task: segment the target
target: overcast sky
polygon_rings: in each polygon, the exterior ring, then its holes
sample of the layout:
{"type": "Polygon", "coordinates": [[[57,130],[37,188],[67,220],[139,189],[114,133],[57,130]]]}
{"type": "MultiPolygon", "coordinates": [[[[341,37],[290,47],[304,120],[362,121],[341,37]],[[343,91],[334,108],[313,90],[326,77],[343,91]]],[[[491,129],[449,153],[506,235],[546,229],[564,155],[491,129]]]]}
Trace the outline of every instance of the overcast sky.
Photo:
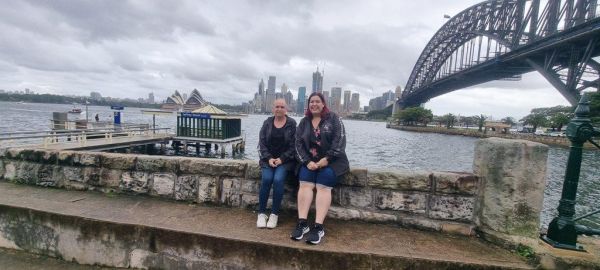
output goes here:
{"type": "MultiPolygon", "coordinates": [[[[368,100],[400,85],[404,87],[416,60],[428,41],[446,20],[444,14],[454,15],[480,0],[362,1],[271,1],[267,0],[237,1],[222,0],[218,1],[179,0],[163,1],[79,0],[25,1],[12,1],[0,7],[0,89],[11,90],[29,89],[42,93],[89,95],[90,91],[98,91],[104,96],[135,98],[146,97],[150,91],[163,100],[177,89],[185,93],[197,88],[206,99],[214,103],[238,104],[251,99],[262,77],[266,82],[269,75],[277,75],[277,89],[285,82],[295,94],[299,86],[311,86],[312,73],[318,65],[325,68],[324,88],[329,89],[336,84],[361,95],[361,106],[368,105],[368,100]]],[[[531,73],[518,82],[494,82],[455,92],[434,99],[425,105],[437,115],[452,113],[463,115],[487,114],[499,118],[507,116],[522,117],[535,107],[567,105],[567,101],[539,75],[531,73]]]]}

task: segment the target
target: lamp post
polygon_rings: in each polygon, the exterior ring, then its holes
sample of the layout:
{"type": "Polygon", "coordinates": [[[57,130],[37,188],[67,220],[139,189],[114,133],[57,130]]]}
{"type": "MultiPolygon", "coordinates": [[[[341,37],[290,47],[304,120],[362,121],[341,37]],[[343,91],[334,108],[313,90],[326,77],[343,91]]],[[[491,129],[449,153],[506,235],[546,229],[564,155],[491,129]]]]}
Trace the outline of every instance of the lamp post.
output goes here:
{"type": "Polygon", "coordinates": [[[582,218],[574,218],[575,212],[576,197],[581,166],[583,145],[587,141],[591,141],[591,137],[600,135],[600,130],[596,129],[591,125],[589,103],[589,95],[583,95],[580,100],[578,106],[575,111],[575,118],[571,120],[567,127],[566,133],[571,143],[570,151],[567,164],[561,197],[558,208],[558,216],[551,221],[549,225],[547,234],[540,236],[543,240],[554,247],[579,251],[583,251],[583,247],[577,244],[577,234],[597,234],[598,230],[593,230],[581,225],[576,225],[576,221],[582,218]]]}

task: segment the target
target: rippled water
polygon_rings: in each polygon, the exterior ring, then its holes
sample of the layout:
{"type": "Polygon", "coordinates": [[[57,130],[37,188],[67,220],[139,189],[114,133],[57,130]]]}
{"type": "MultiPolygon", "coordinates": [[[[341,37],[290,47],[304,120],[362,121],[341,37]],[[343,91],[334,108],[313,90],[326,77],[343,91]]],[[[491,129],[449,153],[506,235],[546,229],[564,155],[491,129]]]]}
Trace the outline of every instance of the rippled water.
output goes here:
{"type": "MultiPolygon", "coordinates": [[[[344,120],[347,134],[347,143],[346,150],[352,167],[365,167],[371,169],[429,170],[472,172],[475,138],[428,133],[417,133],[384,128],[386,123],[344,120]]],[[[49,129],[53,111],[68,111],[74,107],[70,105],[46,104],[23,104],[0,102],[0,133],[9,132],[49,129]]],[[[585,150],[578,195],[577,216],[600,208],[600,151],[585,150]]],[[[556,215],[556,209],[562,188],[568,152],[565,148],[550,147],[547,174],[547,187],[545,191],[544,209],[542,217],[542,224],[548,224],[551,218],[556,215]]],[[[256,149],[260,127],[267,115],[250,115],[242,120],[242,126],[246,136],[246,152],[244,158],[257,160],[258,154],[256,149]]],[[[152,117],[141,113],[140,108],[125,108],[122,118],[124,122],[152,124],[152,117]]],[[[109,120],[112,113],[108,107],[88,106],[89,114],[91,120],[97,112],[102,120],[109,120]]],[[[157,126],[175,128],[177,118],[173,117],[157,116],[157,126]]],[[[583,224],[600,228],[600,214],[583,222],[583,224]]],[[[83,113],[79,118],[86,118],[83,113]]]]}

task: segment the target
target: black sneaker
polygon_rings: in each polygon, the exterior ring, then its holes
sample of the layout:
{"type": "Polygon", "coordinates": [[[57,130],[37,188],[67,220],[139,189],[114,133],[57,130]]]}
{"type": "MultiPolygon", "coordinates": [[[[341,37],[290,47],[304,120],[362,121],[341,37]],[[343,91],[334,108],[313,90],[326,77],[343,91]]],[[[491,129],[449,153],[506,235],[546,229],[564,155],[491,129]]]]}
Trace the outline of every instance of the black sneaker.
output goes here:
{"type": "Polygon", "coordinates": [[[297,241],[302,239],[305,234],[309,232],[309,227],[306,222],[298,222],[295,228],[292,232],[290,236],[291,239],[297,241]]]}
{"type": "Polygon", "coordinates": [[[323,229],[322,225],[315,225],[310,231],[307,235],[306,242],[310,244],[315,244],[315,245],[320,243],[325,234],[324,227],[323,229]]]}

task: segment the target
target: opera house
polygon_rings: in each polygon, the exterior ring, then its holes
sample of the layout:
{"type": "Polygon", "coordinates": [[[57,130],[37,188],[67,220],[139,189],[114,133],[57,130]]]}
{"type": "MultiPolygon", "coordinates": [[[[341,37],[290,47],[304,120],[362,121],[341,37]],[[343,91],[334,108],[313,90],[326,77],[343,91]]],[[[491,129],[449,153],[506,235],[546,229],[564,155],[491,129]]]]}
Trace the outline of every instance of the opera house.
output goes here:
{"type": "Polygon", "coordinates": [[[182,111],[193,111],[203,107],[209,104],[201,95],[197,89],[194,89],[191,93],[187,100],[176,90],[174,94],[166,99],[166,100],[161,106],[161,110],[182,111]]]}

